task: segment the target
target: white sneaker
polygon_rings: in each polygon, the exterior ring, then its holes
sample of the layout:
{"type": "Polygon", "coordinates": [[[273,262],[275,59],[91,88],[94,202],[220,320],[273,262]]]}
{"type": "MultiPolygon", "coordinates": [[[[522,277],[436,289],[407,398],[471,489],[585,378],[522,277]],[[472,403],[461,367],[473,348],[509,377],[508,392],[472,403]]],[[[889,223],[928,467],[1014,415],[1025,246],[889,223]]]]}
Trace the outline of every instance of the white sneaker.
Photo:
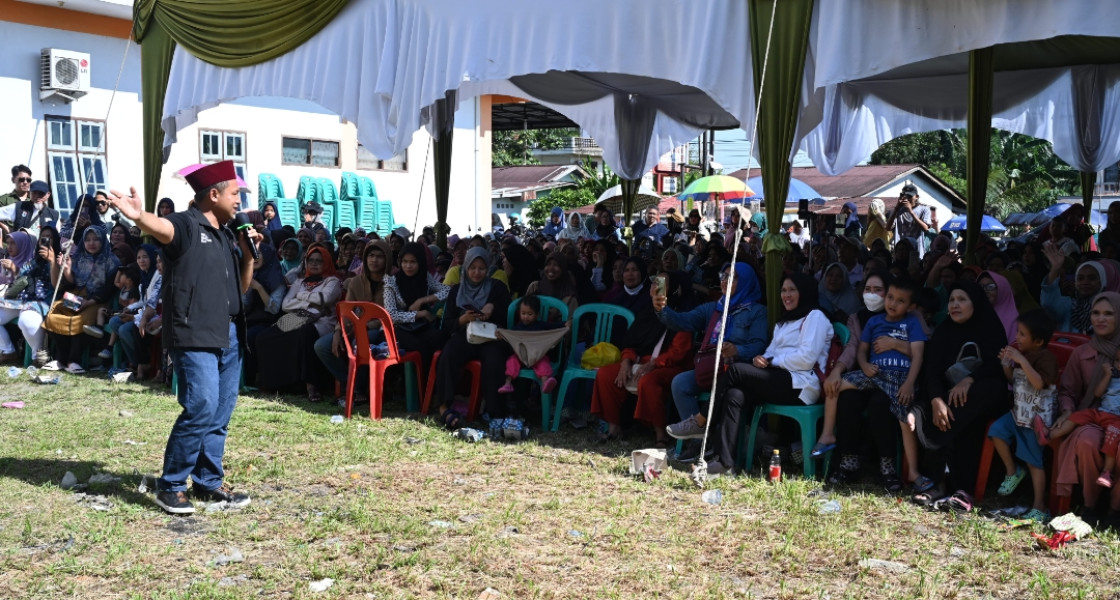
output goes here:
{"type": "Polygon", "coordinates": [[[61,370],[60,363],[56,360],[51,360],[44,364],[40,369],[47,371],[57,371],[61,370]]]}

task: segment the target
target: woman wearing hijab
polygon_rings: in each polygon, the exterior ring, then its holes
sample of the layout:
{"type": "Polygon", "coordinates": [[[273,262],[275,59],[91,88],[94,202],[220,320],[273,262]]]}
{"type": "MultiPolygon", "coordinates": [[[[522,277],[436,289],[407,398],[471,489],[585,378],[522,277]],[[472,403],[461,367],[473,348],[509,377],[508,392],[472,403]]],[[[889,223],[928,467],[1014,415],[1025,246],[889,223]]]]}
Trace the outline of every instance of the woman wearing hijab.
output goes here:
{"type": "MultiPolygon", "coordinates": [[[[637,394],[637,403],[632,417],[653,427],[658,447],[665,448],[669,447],[669,438],[665,431],[667,402],[671,396],[670,387],[674,378],[692,365],[692,334],[687,331],[669,331],[656,314],[651,294],[655,292],[646,281],[646,273],[640,258],[633,258],[623,267],[623,283],[628,290],[638,286],[641,300],[632,302],[635,319],[627,331],[621,345],[621,362],[600,367],[596,373],[591,406],[591,414],[599,415],[608,425],[607,431],[600,434],[599,442],[605,442],[617,439],[621,433],[622,409],[630,392],[637,394]]],[[[659,298],[682,311],[692,307],[678,304],[681,295],[679,289],[669,289],[669,296],[659,298]]]]}
{"type": "Polygon", "coordinates": [[[321,362],[314,357],[314,344],[323,336],[332,331],[336,321],[335,306],[342,297],[342,284],[335,273],[334,262],[327,247],[320,244],[311,244],[304,256],[305,273],[288,290],[280,307],[284,314],[292,313],[308,315],[310,320],[297,329],[285,332],[274,326],[261,333],[256,340],[258,370],[258,387],[267,390],[279,390],[304,381],[308,400],[315,403],[321,400],[320,385],[325,384],[328,376],[321,362]]]}
{"type": "Polygon", "coordinates": [[[890,247],[890,233],[887,227],[885,203],[880,199],[877,198],[872,200],[869,206],[868,221],[867,229],[863,237],[864,246],[871,248],[875,240],[881,240],[885,247],[890,247]]]}
{"type": "Polygon", "coordinates": [[[723,236],[723,243],[725,248],[730,252],[735,242],[735,235],[736,229],[741,229],[743,232],[740,239],[744,241],[749,239],[751,212],[747,207],[742,204],[731,204],[730,220],[727,228],[723,236]]]}
{"type": "Polygon", "coordinates": [[[303,275],[302,264],[303,246],[298,239],[294,237],[290,237],[282,242],[277,251],[280,268],[284,275],[286,284],[290,285],[303,275]]]}
{"type": "Polygon", "coordinates": [[[164,217],[175,212],[175,206],[173,201],[169,198],[161,198],[157,204],[157,209],[156,214],[161,217],[164,217]]]}
{"type": "MultiPolygon", "coordinates": [[[[970,282],[958,282],[950,288],[947,319],[937,326],[926,345],[924,356],[922,392],[910,413],[919,441],[925,449],[920,458],[920,472],[936,480],[945,473],[945,466],[949,466],[948,489],[972,489],[976,481],[977,463],[989,422],[1009,409],[1007,383],[998,354],[1008,343],[1004,326],[980,285],[970,282]],[[958,360],[958,356],[976,356],[977,352],[982,363],[955,384],[947,372],[958,360]]],[[[966,492],[960,491],[955,494],[964,502],[972,503],[966,492]]],[[[929,501],[928,497],[915,497],[920,502],[929,501]]]]}
{"type": "Polygon", "coordinates": [[[1075,293],[1073,297],[1063,296],[1060,287],[1060,280],[1063,273],[1066,258],[1059,247],[1049,244],[1044,247],[1044,253],[1050,264],[1050,269],[1041,286],[1041,305],[1056,319],[1057,331],[1067,331],[1085,334],[1091,333],[1090,312],[1093,298],[1100,292],[1112,289],[1120,283],[1120,275],[1113,266],[1103,261],[1087,261],[1077,267],[1074,279],[1075,293]]]}
{"type": "Polygon", "coordinates": [[[780,292],[782,307],[770,342],[766,349],[746,362],[734,362],[718,380],[718,388],[711,401],[715,402],[710,430],[715,434],[708,447],[711,458],[707,460],[709,475],[719,475],[733,471],[741,418],[751,415],[756,407],[764,403],[799,406],[814,404],[820,399],[821,383],[816,370],[824,367],[834,327],[818,306],[816,282],[811,276],[795,273],[784,277],[780,292]]]}
{"type": "MultiPolygon", "coordinates": [[[[141,279],[139,283],[139,299],[125,311],[136,316],[122,322],[119,317],[111,318],[105,332],[113,333],[111,326],[116,319],[119,324],[115,331],[128,367],[135,373],[137,379],[144,379],[146,365],[141,360],[141,351],[144,347],[140,323],[147,308],[155,311],[158,307],[159,296],[162,288],[162,275],[159,269],[159,248],[150,244],[142,244],[136,254],[136,263],[141,272],[141,279]]],[[[98,355],[104,359],[112,358],[112,351],[108,347],[98,355]]]]}
{"type": "MultiPolygon", "coordinates": [[[[42,323],[54,291],[52,272],[55,257],[60,250],[58,233],[51,225],[41,227],[38,239],[23,231],[17,231],[10,235],[7,249],[9,258],[0,260],[0,274],[9,277],[9,286],[16,284],[17,288],[9,287],[6,293],[0,295],[0,323],[16,321],[26,343],[30,345],[36,364],[40,366],[47,362],[42,323]]],[[[0,364],[16,360],[15,348],[6,330],[0,326],[0,364]]]]}
{"type": "Polygon", "coordinates": [[[442,347],[444,340],[438,321],[436,305],[448,297],[449,287],[442,284],[439,277],[429,269],[428,254],[420,243],[412,242],[404,245],[397,260],[398,266],[396,274],[385,277],[384,307],[392,318],[398,343],[405,349],[420,351],[423,360],[422,371],[427,375],[432,355],[442,347]]]}
{"type": "Polygon", "coordinates": [[[862,236],[862,226],[859,220],[857,207],[854,202],[845,202],[842,207],[840,214],[844,221],[844,228],[843,237],[854,237],[859,240],[862,236]]]}
{"type": "MultiPolygon", "coordinates": [[[[714,350],[719,341],[723,316],[727,313],[727,327],[720,358],[727,364],[739,361],[746,361],[760,354],[766,346],[768,334],[768,318],[765,306],[761,304],[762,293],[758,278],[753,268],[744,263],[727,263],[721,273],[721,298],[717,301],[705,303],[688,312],[679,312],[668,307],[662,299],[654,297],[653,302],[658,318],[671,329],[703,334],[699,351],[702,357],[714,350]],[[725,295],[733,265],[735,278],[731,281],[731,301],[725,305],[725,295]]],[[[682,421],[665,429],[670,436],[682,439],[696,439],[702,437],[706,418],[700,411],[700,396],[711,391],[710,382],[703,386],[697,381],[695,369],[674,376],[671,386],[674,404],[682,421]]],[[[688,449],[693,457],[698,456],[699,445],[688,449]]]]}
{"type": "Polygon", "coordinates": [[[283,224],[280,217],[278,209],[274,201],[266,201],[260,212],[263,218],[265,227],[269,232],[283,229],[283,224]]]}
{"type": "MultiPolygon", "coordinates": [[[[834,460],[829,482],[835,485],[851,483],[858,479],[861,468],[861,458],[864,442],[870,436],[876,453],[880,458],[879,473],[881,482],[888,491],[895,493],[903,488],[895,468],[898,438],[897,428],[898,419],[890,412],[891,398],[878,387],[870,390],[849,390],[841,392],[835,405],[826,402],[822,433],[814,450],[823,455],[834,443],[839,461],[834,460]]],[[[861,333],[871,318],[884,312],[885,300],[890,278],[885,270],[872,270],[865,276],[863,284],[863,308],[848,317],[849,340],[823,384],[826,395],[838,393],[843,373],[858,368],[857,354],[861,333]]],[[[889,336],[882,336],[873,341],[882,344],[895,343],[889,336]]]]}
{"type": "Polygon", "coordinates": [[[466,340],[466,330],[472,321],[483,321],[505,326],[509,295],[506,285],[496,285],[495,278],[487,276],[491,257],[484,248],[473,247],[466,254],[462,268],[463,274],[462,281],[454,285],[449,291],[442,324],[443,333],[446,339],[437,367],[437,396],[440,402],[439,409],[443,424],[450,429],[458,428],[463,417],[452,407],[456,382],[462,367],[472,360],[481,360],[481,375],[480,390],[485,403],[485,410],[495,417],[505,416],[506,407],[498,403],[498,389],[504,382],[505,363],[508,356],[508,344],[500,341],[472,344],[466,340]]]}
{"type": "Polygon", "coordinates": [[[75,243],[69,253],[74,256],[86,229],[91,226],[95,226],[104,231],[106,228],[96,207],[96,201],[92,196],[83,195],[80,200],[77,209],[72,211],[66,221],[61,225],[60,234],[61,239],[66,240],[74,239],[75,243]]]}
{"type": "MultiPolygon", "coordinates": [[[[113,286],[113,277],[120,264],[112,252],[105,231],[99,227],[91,226],[86,228],[79,244],[75,244],[73,257],[64,255],[60,283],[62,290],[71,292],[83,299],[79,312],[96,311],[100,304],[110,301],[117,291],[113,286]]],[[[87,335],[66,336],[57,334],[53,336],[56,348],[56,360],[44,366],[45,370],[59,370],[62,364],[66,364],[66,370],[74,374],[85,373],[80,362],[90,339],[87,335]]]]}
{"type": "Polygon", "coordinates": [[[1017,308],[1010,283],[1005,277],[993,271],[984,271],[979,276],[977,282],[981,287],[1003,324],[1007,340],[1015,340],[1017,332],[1017,321],[1020,313],[1017,308]]]}
{"type": "Polygon", "coordinates": [[[570,266],[568,260],[563,254],[557,252],[550,255],[546,259],[542,277],[537,281],[532,282],[527,289],[525,295],[541,295],[555,298],[565,303],[568,307],[570,317],[579,306],[579,291],[574,278],[570,272],[570,266]]]}
{"type": "MultiPolygon", "coordinates": [[[[1094,297],[1091,304],[1091,341],[1072,350],[1058,385],[1057,397],[1061,413],[1055,420],[1054,429],[1063,424],[1073,412],[1092,408],[1099,409],[1101,401],[1096,397],[1095,390],[1103,378],[1112,377],[1112,367],[1120,348],[1120,294],[1113,292],[1103,292],[1094,297]]],[[[1101,450],[1106,432],[1096,425],[1088,424],[1079,426],[1063,440],[1057,451],[1054,469],[1058,496],[1071,496],[1075,485],[1081,485],[1085,510],[1082,514],[1083,520],[1095,526],[1099,518],[1098,507],[1102,493],[1108,495],[1108,508],[1110,519],[1114,524],[1120,513],[1120,485],[1114,485],[1109,493],[1096,482],[1103,469],[1104,459],[1101,450]]],[[[1120,474],[1119,467],[1111,474],[1114,482],[1120,474]]]]}
{"type": "Polygon", "coordinates": [[[863,306],[860,296],[850,283],[848,270],[842,263],[834,262],[824,269],[820,280],[818,292],[820,300],[820,309],[835,322],[847,322],[848,316],[858,312],[863,306]]]}
{"type": "Polygon", "coordinates": [[[619,229],[616,225],[613,213],[604,207],[601,212],[597,212],[597,218],[592,236],[594,240],[621,240],[621,234],[619,229]]]}
{"type": "Polygon", "coordinates": [[[506,243],[502,249],[501,260],[501,268],[505,271],[509,286],[511,299],[516,299],[524,296],[529,286],[540,278],[540,273],[537,268],[535,260],[529,251],[522,246],[512,243],[506,243]]]}
{"type": "MultiPolygon", "coordinates": [[[[363,264],[361,273],[344,281],[342,285],[345,301],[368,302],[384,306],[388,289],[387,282],[389,270],[392,263],[392,252],[388,243],[382,240],[375,240],[366,245],[360,258],[363,264]]],[[[348,357],[339,320],[335,319],[333,323],[333,332],[321,336],[314,344],[315,353],[323,365],[341,385],[345,385],[348,377],[348,357]]],[[[385,340],[380,332],[381,322],[372,319],[368,324],[371,345],[385,340]]],[[[364,392],[367,386],[358,386],[359,392],[355,392],[355,403],[360,404],[368,403],[368,397],[364,392]]],[[[339,405],[344,405],[344,398],[339,398],[339,405]]]]}

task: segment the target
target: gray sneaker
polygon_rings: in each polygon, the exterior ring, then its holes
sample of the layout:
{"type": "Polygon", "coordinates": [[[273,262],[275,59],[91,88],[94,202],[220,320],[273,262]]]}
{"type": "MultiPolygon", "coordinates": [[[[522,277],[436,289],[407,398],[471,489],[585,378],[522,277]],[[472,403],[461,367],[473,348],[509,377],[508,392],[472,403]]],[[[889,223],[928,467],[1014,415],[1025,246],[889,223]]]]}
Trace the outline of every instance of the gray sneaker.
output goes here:
{"type": "Polygon", "coordinates": [[[83,332],[86,334],[96,338],[101,338],[104,336],[104,332],[102,328],[97,326],[91,325],[83,325],[83,332]]]}
{"type": "Polygon", "coordinates": [[[669,435],[676,439],[703,439],[705,431],[704,427],[697,422],[695,416],[691,416],[680,422],[667,426],[666,430],[669,435]]]}

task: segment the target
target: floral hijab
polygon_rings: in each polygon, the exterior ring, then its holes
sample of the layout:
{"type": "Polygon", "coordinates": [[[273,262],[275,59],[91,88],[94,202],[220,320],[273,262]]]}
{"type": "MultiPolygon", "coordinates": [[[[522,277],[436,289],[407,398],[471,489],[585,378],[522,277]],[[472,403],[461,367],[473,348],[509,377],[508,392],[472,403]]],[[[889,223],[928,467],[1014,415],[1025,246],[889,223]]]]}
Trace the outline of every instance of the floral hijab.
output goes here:
{"type": "Polygon", "coordinates": [[[75,255],[73,260],[72,273],[76,287],[92,291],[103,286],[108,280],[111,273],[120,266],[120,262],[112,252],[106,233],[101,227],[88,227],[83,234],[81,243],[75,245],[75,255]],[[95,254],[91,254],[85,250],[85,241],[91,236],[97,236],[101,243],[99,251],[95,254]]]}

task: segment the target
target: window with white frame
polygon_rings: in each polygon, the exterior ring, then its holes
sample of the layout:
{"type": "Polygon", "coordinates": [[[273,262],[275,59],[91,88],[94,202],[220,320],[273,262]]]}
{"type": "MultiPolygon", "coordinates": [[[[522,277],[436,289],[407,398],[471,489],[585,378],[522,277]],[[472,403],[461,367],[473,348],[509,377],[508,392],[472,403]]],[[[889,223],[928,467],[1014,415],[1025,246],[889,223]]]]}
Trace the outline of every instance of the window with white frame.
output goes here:
{"type": "Polygon", "coordinates": [[[76,207],[81,194],[93,194],[105,188],[107,179],[107,159],[105,122],[99,121],[48,116],[46,120],[47,149],[49,173],[53,202],[64,219],[76,207]]]}
{"type": "MultiPolygon", "coordinates": [[[[199,129],[199,158],[201,163],[211,163],[226,160],[233,161],[237,175],[247,182],[246,175],[246,134],[242,132],[217,130],[208,130],[199,129]]],[[[242,206],[246,206],[247,194],[244,192],[240,194],[242,206]]]]}
{"type": "Polygon", "coordinates": [[[289,165],[305,165],[318,167],[335,168],[340,167],[339,156],[339,142],[318,140],[304,138],[282,137],[282,164],[289,165]]]}

